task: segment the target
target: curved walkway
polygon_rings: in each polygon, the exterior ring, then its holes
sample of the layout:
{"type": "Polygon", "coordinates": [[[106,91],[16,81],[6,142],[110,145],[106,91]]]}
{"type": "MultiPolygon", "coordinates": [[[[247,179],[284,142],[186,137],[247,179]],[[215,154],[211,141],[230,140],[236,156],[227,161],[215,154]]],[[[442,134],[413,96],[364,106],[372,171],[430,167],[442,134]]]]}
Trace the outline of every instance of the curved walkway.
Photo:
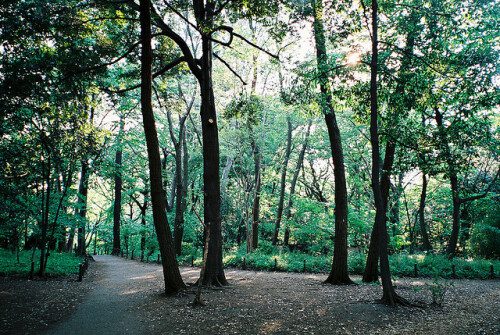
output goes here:
{"type": "Polygon", "coordinates": [[[131,312],[141,300],[141,296],[136,288],[142,287],[143,281],[148,278],[148,274],[153,275],[151,266],[147,267],[140,263],[132,262],[116,257],[102,255],[104,256],[94,256],[96,262],[90,265],[99,267],[100,278],[95,282],[95,286],[84,300],[77,308],[70,318],[56,325],[46,333],[51,335],[108,334],[140,334],[144,332],[137,314],[131,312]]]}

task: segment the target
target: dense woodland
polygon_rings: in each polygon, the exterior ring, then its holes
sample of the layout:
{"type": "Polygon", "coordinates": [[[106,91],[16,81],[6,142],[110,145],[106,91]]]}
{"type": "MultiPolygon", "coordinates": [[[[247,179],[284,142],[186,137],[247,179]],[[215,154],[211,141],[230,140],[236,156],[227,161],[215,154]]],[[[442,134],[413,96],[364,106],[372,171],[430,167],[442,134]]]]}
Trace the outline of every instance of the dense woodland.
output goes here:
{"type": "Polygon", "coordinates": [[[329,261],[315,270],[329,270],[327,284],[352,284],[352,262],[365,282],[382,281],[384,302],[391,305],[409,303],[394,291],[391,271],[394,257],[493,259],[500,258],[499,145],[499,2],[487,0],[371,0],[352,1],[306,0],[3,0],[0,5],[0,244],[14,253],[29,252],[41,277],[55,253],[132,255],[142,261],[162,261],[166,293],[185,289],[178,265],[194,258],[203,268],[201,282],[208,285],[226,285],[225,265],[249,266],[297,270],[320,259],[329,261]]]}

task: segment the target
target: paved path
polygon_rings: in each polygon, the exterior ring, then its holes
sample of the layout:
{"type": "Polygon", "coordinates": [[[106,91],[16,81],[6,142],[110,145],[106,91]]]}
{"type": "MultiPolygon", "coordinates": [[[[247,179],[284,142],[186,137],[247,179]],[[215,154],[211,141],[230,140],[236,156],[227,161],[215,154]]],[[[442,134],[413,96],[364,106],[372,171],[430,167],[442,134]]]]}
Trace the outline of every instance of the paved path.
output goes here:
{"type": "MultiPolygon", "coordinates": [[[[131,312],[143,298],[142,294],[137,294],[144,283],[148,278],[148,272],[151,276],[155,271],[151,266],[146,267],[140,263],[127,261],[117,257],[107,256],[94,256],[96,262],[90,265],[99,267],[99,279],[95,281],[95,286],[84,300],[77,308],[70,318],[56,325],[46,333],[51,335],[108,334],[140,334],[144,332],[137,314],[131,312]]],[[[156,267],[160,272],[162,267],[156,267]]]]}

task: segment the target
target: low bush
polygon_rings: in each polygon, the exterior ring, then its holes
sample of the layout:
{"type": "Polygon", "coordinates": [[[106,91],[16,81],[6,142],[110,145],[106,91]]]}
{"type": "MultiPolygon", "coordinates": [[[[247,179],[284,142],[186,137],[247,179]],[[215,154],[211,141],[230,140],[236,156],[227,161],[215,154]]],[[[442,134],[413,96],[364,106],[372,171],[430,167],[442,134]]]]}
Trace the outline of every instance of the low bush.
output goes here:
{"type": "MultiPolygon", "coordinates": [[[[455,265],[455,272],[456,278],[485,279],[490,276],[490,267],[492,263],[497,274],[500,269],[500,261],[479,259],[472,260],[460,258],[450,259],[445,255],[425,254],[411,254],[400,253],[389,256],[392,275],[399,277],[413,277],[415,263],[417,267],[418,277],[434,278],[437,276],[443,278],[453,278],[452,265],[455,265]]],[[[275,258],[278,271],[295,272],[302,272],[304,268],[304,260],[306,265],[306,271],[316,273],[327,273],[331,270],[332,255],[315,255],[299,252],[291,252],[281,247],[272,246],[270,242],[264,242],[256,251],[247,254],[245,245],[229,250],[225,253],[223,261],[225,266],[242,268],[244,259],[246,269],[270,271],[275,270],[275,258]]],[[[365,267],[366,255],[360,252],[350,252],[348,260],[349,272],[354,275],[362,275],[365,267]]],[[[186,265],[191,264],[191,257],[195,258],[195,265],[201,265],[201,250],[190,250],[183,251],[183,255],[178,257],[179,263],[186,265]]]]}
{"type": "MultiPolygon", "coordinates": [[[[0,275],[17,275],[28,276],[31,268],[32,251],[19,251],[19,263],[17,260],[17,254],[7,250],[2,249],[0,252],[0,275]]],[[[47,276],[63,276],[78,273],[79,268],[79,264],[83,261],[83,257],[78,257],[73,254],[63,253],[51,253],[48,258],[46,270],[45,272],[47,276]]],[[[38,271],[40,254],[39,250],[36,250],[33,260],[35,263],[35,273],[38,271]]]]}

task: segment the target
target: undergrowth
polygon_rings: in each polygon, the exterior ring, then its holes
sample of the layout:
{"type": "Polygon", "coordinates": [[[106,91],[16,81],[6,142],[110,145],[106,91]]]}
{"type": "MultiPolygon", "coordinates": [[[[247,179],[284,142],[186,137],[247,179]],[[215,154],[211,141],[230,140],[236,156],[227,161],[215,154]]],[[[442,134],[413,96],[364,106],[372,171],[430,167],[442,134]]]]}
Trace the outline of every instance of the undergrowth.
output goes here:
{"type": "MultiPolygon", "coordinates": [[[[32,251],[19,251],[19,264],[17,260],[17,254],[7,250],[0,249],[0,275],[15,275],[28,276],[31,268],[32,251]]],[[[78,266],[84,260],[80,257],[78,257],[73,254],[51,252],[48,258],[47,266],[45,272],[46,276],[63,276],[78,273],[78,266]]],[[[39,263],[40,251],[36,250],[33,260],[35,263],[35,275],[39,268],[39,263]]]]}

